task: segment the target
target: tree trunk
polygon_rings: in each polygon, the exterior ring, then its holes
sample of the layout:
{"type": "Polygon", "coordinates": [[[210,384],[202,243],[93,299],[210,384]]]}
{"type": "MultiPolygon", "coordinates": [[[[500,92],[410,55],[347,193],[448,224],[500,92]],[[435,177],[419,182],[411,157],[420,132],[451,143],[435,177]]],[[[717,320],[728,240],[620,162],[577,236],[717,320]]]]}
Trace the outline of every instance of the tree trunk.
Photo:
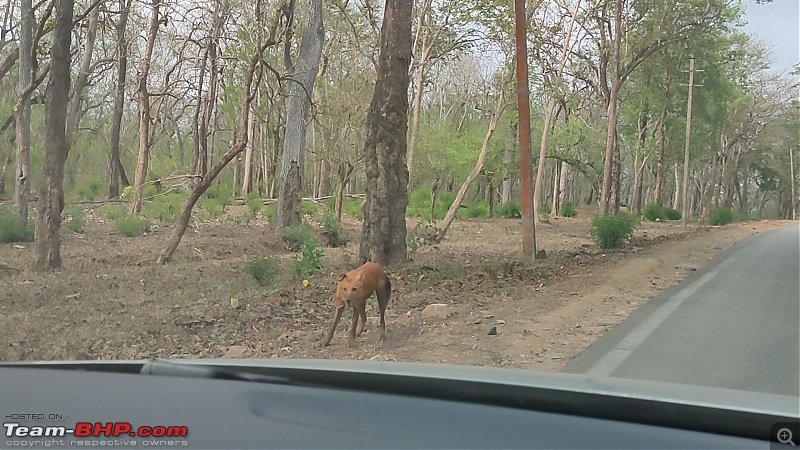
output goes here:
{"type": "Polygon", "coordinates": [[[643,196],[644,170],[648,157],[644,157],[642,162],[638,165],[638,155],[635,164],[635,170],[634,191],[632,203],[632,211],[634,215],[640,215],[642,211],[643,196]]]}
{"type": "Polygon", "coordinates": [[[255,138],[255,114],[251,111],[249,109],[248,118],[250,137],[249,137],[245,152],[245,157],[243,171],[243,178],[241,192],[241,197],[246,197],[252,190],[253,154],[253,149],[255,138]]]}
{"type": "MultiPolygon", "coordinates": [[[[511,201],[512,193],[512,181],[510,176],[505,175],[502,181],[501,188],[501,197],[500,204],[505,204],[511,201]]],[[[506,173],[511,170],[512,161],[511,154],[511,149],[506,145],[503,151],[503,157],[502,166],[506,172],[506,173]]],[[[518,126],[516,122],[513,122],[511,128],[512,135],[514,136],[514,145],[516,148],[517,130],[518,126]]]]}
{"type": "Polygon", "coordinates": [[[120,180],[125,185],[129,184],[120,159],[121,124],[124,112],[125,95],[128,59],[128,45],[125,35],[132,0],[119,0],[120,14],[119,20],[116,26],[117,50],[117,74],[114,106],[112,123],[109,162],[109,200],[120,196],[120,180]]]}
{"type": "Polygon", "coordinates": [[[339,181],[336,192],[335,209],[337,220],[341,221],[342,213],[342,207],[344,192],[356,167],[345,160],[339,164],[338,171],[339,181]]]}
{"type": "Polygon", "coordinates": [[[366,193],[359,258],[363,261],[373,261],[385,264],[405,260],[407,256],[406,240],[407,234],[405,214],[408,202],[408,171],[406,163],[408,116],[408,106],[409,66],[412,55],[411,44],[411,30],[413,2],[409,0],[386,0],[381,35],[381,45],[377,69],[377,77],[374,95],[368,112],[364,153],[365,157],[366,193]]]}
{"type": "Polygon", "coordinates": [[[430,11],[432,0],[426,0],[418,13],[418,33],[422,33],[421,51],[421,55],[417,64],[417,70],[415,82],[416,88],[414,99],[410,137],[408,145],[408,155],[407,162],[409,173],[409,180],[413,172],[413,165],[416,143],[418,135],[419,120],[424,89],[424,83],[428,59],[432,46],[430,32],[430,11]]]}
{"type": "Polygon", "coordinates": [[[464,182],[459,190],[453,203],[450,207],[444,219],[439,227],[442,231],[440,237],[444,237],[452,224],[467,192],[473,182],[479,175],[482,170],[486,160],[490,141],[495,131],[500,118],[506,105],[504,87],[501,86],[501,90],[495,110],[492,117],[476,164],[472,171],[464,182]]]}
{"type": "Polygon", "coordinates": [[[33,269],[38,270],[56,269],[62,267],[60,252],[60,235],[61,213],[64,206],[63,183],[65,163],[69,145],[65,135],[67,109],[69,100],[71,56],[71,36],[74,4],[73,0],[55,0],[55,21],[52,41],[50,79],[45,93],[44,166],[39,193],[35,232],[33,269]]]}
{"type": "Polygon", "coordinates": [[[147,83],[149,76],[152,56],[159,25],[159,16],[160,0],[151,0],[152,13],[145,52],[140,70],[137,93],[139,102],[139,144],[137,166],[134,183],[134,197],[131,208],[131,214],[137,214],[141,212],[143,188],[148,168],[150,145],[150,128],[151,124],[150,99],[147,83]]]}
{"type": "Polygon", "coordinates": [[[29,88],[33,81],[33,36],[34,14],[31,0],[21,0],[20,6],[21,16],[20,27],[18,97],[14,110],[14,114],[16,121],[16,143],[17,147],[15,181],[15,200],[17,207],[17,213],[20,220],[27,224],[29,213],[30,181],[31,124],[31,92],[29,88]]]}
{"type": "Polygon", "coordinates": [[[80,106],[83,96],[83,92],[88,84],[97,29],[99,21],[99,11],[103,5],[97,4],[92,9],[89,16],[89,20],[85,38],[82,41],[84,45],[84,51],[77,76],[72,91],[67,120],[66,131],[66,138],[71,146],[74,132],[77,128],[79,120],[80,106]]]}
{"type": "Polygon", "coordinates": [[[560,207],[560,202],[562,194],[561,190],[563,185],[562,175],[562,169],[564,162],[557,160],[554,172],[553,193],[551,208],[551,214],[557,214],[560,207]]]}
{"type": "Polygon", "coordinates": [[[659,119],[658,130],[659,128],[658,149],[656,165],[656,175],[654,199],[654,204],[663,205],[664,201],[663,194],[666,171],[666,135],[667,131],[666,124],[669,102],[669,89],[666,88],[664,102],[659,119]]]}
{"type": "MultiPolygon", "coordinates": [[[[281,186],[278,205],[276,225],[280,228],[302,224],[302,183],[306,138],[306,122],[315,80],[319,70],[324,42],[323,9],[322,0],[308,0],[307,21],[303,28],[297,62],[286,68],[289,74],[289,94],[286,100],[286,121],[282,167],[281,186]]],[[[287,53],[284,58],[290,59],[287,53]]]]}

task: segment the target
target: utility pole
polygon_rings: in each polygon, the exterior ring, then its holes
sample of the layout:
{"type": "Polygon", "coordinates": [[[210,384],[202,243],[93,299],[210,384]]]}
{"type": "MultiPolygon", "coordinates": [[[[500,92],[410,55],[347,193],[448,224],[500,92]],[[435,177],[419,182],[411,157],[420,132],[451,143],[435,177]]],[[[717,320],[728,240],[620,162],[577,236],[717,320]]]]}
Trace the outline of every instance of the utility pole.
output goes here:
{"type": "Polygon", "coordinates": [[[536,262],[536,246],[534,214],[533,208],[531,136],[530,125],[530,110],[527,53],[527,38],[525,4],[527,0],[515,0],[516,59],[517,92],[518,98],[520,162],[521,196],[521,208],[523,232],[523,249],[524,257],[532,262],[536,262]]]}
{"type": "MultiPolygon", "coordinates": [[[[690,60],[687,116],[685,143],[684,166],[681,199],[682,217],[682,227],[686,229],[686,218],[688,211],[687,199],[688,195],[689,158],[690,152],[690,140],[692,109],[692,105],[694,81],[695,63],[695,59],[693,56],[690,60]]],[[[701,72],[703,70],[697,70],[701,72]]]]}

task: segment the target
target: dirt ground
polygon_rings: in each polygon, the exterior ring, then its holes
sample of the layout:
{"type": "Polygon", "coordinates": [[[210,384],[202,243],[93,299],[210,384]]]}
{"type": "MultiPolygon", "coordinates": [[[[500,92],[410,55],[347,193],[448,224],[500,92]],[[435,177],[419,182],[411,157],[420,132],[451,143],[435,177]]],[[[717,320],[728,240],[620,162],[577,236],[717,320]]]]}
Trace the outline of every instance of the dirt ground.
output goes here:
{"type": "MultiPolygon", "coordinates": [[[[153,263],[173,228],[163,223],[142,237],[127,238],[112,233],[112,223],[91,217],[82,235],[63,228],[62,255],[66,268],[58,273],[38,274],[26,269],[32,258],[32,243],[0,245],[0,361],[35,360],[246,357],[259,358],[338,358],[466,364],[556,371],[645,302],[745,237],[787,224],[779,221],[748,222],[704,229],[691,223],[686,233],[678,222],[642,223],[632,243],[621,251],[605,252],[594,249],[588,234],[593,208],[580,210],[579,219],[553,218],[537,227],[537,245],[547,251],[547,259],[533,266],[521,263],[521,221],[509,219],[456,221],[443,244],[419,249],[412,261],[389,270],[395,288],[387,314],[387,342],[377,344],[377,301],[369,301],[367,331],[352,350],[346,344],[351,311],[346,312],[330,347],[316,348],[333,315],[332,296],[337,275],[356,266],[357,241],[339,249],[325,248],[325,269],[306,286],[288,269],[291,256],[277,235],[263,220],[240,226],[226,220],[192,225],[170,264],[160,267],[153,263]],[[279,256],[285,263],[275,289],[261,288],[244,268],[251,260],[268,255],[279,256]],[[446,303],[446,317],[426,317],[422,312],[426,305],[446,303]]],[[[352,238],[358,238],[360,224],[354,220],[345,222],[352,238]]]]}

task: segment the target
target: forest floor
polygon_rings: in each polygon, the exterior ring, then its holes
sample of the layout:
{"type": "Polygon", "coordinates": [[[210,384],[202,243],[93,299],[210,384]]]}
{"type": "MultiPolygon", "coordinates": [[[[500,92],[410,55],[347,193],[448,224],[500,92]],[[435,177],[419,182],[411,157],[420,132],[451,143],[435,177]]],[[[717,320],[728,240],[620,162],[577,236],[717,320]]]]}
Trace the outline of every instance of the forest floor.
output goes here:
{"type": "MultiPolygon", "coordinates": [[[[241,226],[225,220],[192,224],[171,262],[162,267],[153,263],[173,229],[162,223],[143,236],[128,238],[113,234],[110,221],[90,217],[82,235],[62,227],[64,271],[42,274],[29,271],[33,244],[0,244],[0,361],[37,360],[175,358],[336,358],[426,362],[511,367],[554,372],[647,301],[747,236],[787,224],[780,221],[741,222],[721,227],[699,227],[692,223],[685,232],[679,222],[642,223],[630,245],[620,251],[596,251],[588,233],[594,208],[584,208],[576,219],[553,217],[536,227],[538,247],[546,250],[548,258],[532,266],[521,263],[521,222],[513,219],[457,220],[440,246],[419,248],[413,260],[389,270],[395,288],[387,314],[387,342],[377,343],[377,301],[369,300],[367,330],[352,350],[346,344],[351,312],[346,311],[330,347],[316,348],[333,314],[332,297],[337,275],[356,266],[358,248],[356,239],[343,248],[325,248],[323,273],[309,279],[308,287],[288,269],[291,256],[276,232],[261,220],[241,226]],[[271,255],[285,261],[275,288],[260,287],[245,269],[251,260],[271,255]],[[447,304],[439,317],[422,314],[427,304],[447,304]]],[[[354,239],[360,234],[360,222],[346,219],[345,225],[354,239]]]]}

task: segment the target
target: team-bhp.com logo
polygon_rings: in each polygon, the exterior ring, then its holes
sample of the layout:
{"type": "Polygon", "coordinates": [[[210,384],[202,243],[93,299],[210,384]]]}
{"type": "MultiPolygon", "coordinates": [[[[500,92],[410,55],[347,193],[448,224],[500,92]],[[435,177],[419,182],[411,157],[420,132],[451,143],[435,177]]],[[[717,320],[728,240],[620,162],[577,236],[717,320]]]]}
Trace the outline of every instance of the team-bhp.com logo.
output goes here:
{"type": "Polygon", "coordinates": [[[118,437],[163,438],[180,438],[188,436],[188,426],[145,426],[133,427],[129,422],[112,422],[102,423],[78,422],[73,429],[62,426],[24,426],[19,423],[7,422],[3,424],[6,438],[55,437],[118,437]]]}

